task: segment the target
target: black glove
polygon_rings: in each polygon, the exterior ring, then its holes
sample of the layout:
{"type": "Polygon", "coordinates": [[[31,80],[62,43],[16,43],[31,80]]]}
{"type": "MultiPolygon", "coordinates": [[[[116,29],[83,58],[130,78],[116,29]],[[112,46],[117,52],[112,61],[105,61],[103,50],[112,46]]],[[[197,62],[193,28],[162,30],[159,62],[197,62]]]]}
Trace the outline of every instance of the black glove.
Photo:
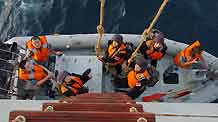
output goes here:
{"type": "Polygon", "coordinates": [[[77,94],[88,93],[89,89],[88,87],[83,87],[79,89],[78,88],[77,94]]]}
{"type": "Polygon", "coordinates": [[[146,79],[143,79],[138,82],[141,83],[142,86],[146,86],[150,84],[150,80],[146,79]]]}

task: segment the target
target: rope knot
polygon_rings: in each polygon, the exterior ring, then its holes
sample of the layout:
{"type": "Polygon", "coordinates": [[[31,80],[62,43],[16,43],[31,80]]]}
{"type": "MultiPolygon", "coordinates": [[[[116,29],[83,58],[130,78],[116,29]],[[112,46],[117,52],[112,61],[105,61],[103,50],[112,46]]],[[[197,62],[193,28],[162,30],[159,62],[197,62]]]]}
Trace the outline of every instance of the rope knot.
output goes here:
{"type": "Polygon", "coordinates": [[[12,122],[26,122],[26,118],[24,116],[20,115],[16,117],[12,122]]]}
{"type": "Polygon", "coordinates": [[[103,33],[104,35],[104,27],[102,25],[98,25],[97,28],[97,32],[102,35],[103,33]]]}

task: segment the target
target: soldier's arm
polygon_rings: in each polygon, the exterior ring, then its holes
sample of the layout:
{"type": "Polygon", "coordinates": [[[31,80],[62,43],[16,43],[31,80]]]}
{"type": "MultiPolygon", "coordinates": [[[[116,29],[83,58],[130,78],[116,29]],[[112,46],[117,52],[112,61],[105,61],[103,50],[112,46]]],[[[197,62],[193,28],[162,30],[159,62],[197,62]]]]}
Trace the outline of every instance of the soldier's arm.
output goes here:
{"type": "Polygon", "coordinates": [[[37,82],[36,86],[40,86],[45,83],[48,79],[54,76],[53,73],[52,73],[45,67],[41,65],[39,65],[42,69],[43,67],[44,72],[45,70],[47,74],[47,76],[41,80],[37,82]]]}
{"type": "Polygon", "coordinates": [[[33,53],[28,49],[27,50],[25,56],[23,59],[23,60],[27,60],[33,53]]]}

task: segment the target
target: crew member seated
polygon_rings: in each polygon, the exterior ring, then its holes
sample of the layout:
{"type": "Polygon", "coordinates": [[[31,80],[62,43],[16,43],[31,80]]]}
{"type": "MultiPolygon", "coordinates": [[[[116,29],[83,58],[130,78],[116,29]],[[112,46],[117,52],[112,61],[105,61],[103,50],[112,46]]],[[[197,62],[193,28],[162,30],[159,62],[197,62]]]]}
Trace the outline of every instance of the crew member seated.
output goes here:
{"type": "Polygon", "coordinates": [[[26,46],[27,50],[26,57],[25,55],[24,60],[30,57],[31,57],[32,61],[37,62],[35,63],[43,65],[47,67],[48,67],[48,63],[49,55],[53,54],[57,55],[61,55],[64,53],[60,51],[56,51],[49,49],[46,37],[44,36],[33,36],[30,40],[26,42],[26,46]]]}
{"type": "Polygon", "coordinates": [[[21,80],[24,85],[23,88],[25,90],[29,97],[28,99],[32,99],[33,95],[34,97],[34,91],[38,88],[40,87],[44,84],[53,76],[51,72],[46,68],[44,66],[33,63],[26,60],[22,60],[19,65],[18,76],[20,82],[21,80]],[[29,95],[30,94],[32,95],[29,95]]]}
{"type": "Polygon", "coordinates": [[[174,64],[179,67],[182,68],[189,69],[187,68],[202,69],[208,69],[208,64],[207,64],[202,56],[203,49],[201,47],[200,40],[199,42],[198,40],[194,42],[183,50],[178,53],[175,57],[174,60],[174,64]]]}
{"type": "Polygon", "coordinates": [[[91,69],[88,69],[81,75],[74,73],[70,73],[66,71],[63,71],[58,74],[57,79],[60,84],[59,85],[59,92],[63,95],[67,97],[72,96],[76,96],[77,94],[88,93],[88,88],[84,86],[85,83],[92,78],[90,75],[91,69]]]}

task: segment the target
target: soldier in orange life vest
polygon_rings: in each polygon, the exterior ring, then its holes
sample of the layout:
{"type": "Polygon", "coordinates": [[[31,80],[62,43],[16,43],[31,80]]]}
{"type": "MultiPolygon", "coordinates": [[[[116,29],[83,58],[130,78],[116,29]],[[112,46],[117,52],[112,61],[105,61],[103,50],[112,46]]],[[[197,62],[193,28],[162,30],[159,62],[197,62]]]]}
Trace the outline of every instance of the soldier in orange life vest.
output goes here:
{"type": "Polygon", "coordinates": [[[133,99],[134,99],[141,95],[145,90],[147,86],[149,87],[153,87],[159,80],[159,74],[157,70],[155,70],[155,68],[149,64],[149,62],[142,58],[140,58],[136,60],[136,63],[133,70],[131,70],[128,74],[128,86],[130,89],[127,94],[129,96],[133,99]]]}
{"type": "Polygon", "coordinates": [[[102,61],[104,63],[109,64],[110,69],[111,68],[115,68],[116,72],[117,73],[112,73],[112,75],[116,76],[120,74],[122,71],[122,65],[123,63],[126,59],[128,55],[128,50],[127,45],[123,42],[123,38],[122,36],[117,34],[118,35],[114,35],[111,40],[108,41],[108,45],[107,49],[105,53],[105,56],[99,56],[98,59],[102,61]]]}
{"type": "Polygon", "coordinates": [[[18,72],[19,80],[22,80],[27,82],[31,82],[31,84],[32,88],[36,88],[40,86],[46,82],[52,75],[53,74],[44,67],[44,66],[36,64],[33,64],[25,60],[23,60],[19,65],[19,70],[18,72]]]}
{"type": "Polygon", "coordinates": [[[27,57],[32,56],[32,59],[38,63],[38,64],[47,65],[44,63],[47,63],[48,59],[50,54],[54,54],[59,55],[63,54],[62,52],[58,51],[49,50],[47,40],[45,36],[35,36],[31,38],[32,39],[28,41],[27,40],[26,45],[27,50],[28,48],[26,56],[24,59],[29,58],[27,57]]]}
{"type": "Polygon", "coordinates": [[[76,96],[78,94],[86,93],[88,92],[88,88],[84,86],[85,83],[92,78],[90,75],[91,69],[88,69],[81,75],[73,73],[70,73],[66,71],[64,71],[58,74],[57,80],[62,83],[59,86],[59,90],[63,95],[68,97],[71,96],[76,96]]]}
{"type": "Polygon", "coordinates": [[[200,69],[204,68],[202,69],[208,69],[208,64],[207,64],[202,56],[202,54],[203,50],[202,50],[200,42],[198,40],[196,41],[177,54],[174,59],[174,64],[182,68],[195,68],[195,67],[200,69]]]}
{"type": "MultiPolygon", "coordinates": [[[[43,85],[44,86],[45,86],[49,83],[49,79],[53,76],[51,72],[47,70],[44,66],[36,64],[33,64],[33,63],[29,61],[23,60],[19,65],[18,75],[19,81],[23,81],[18,83],[22,86],[23,92],[22,92],[23,94],[21,99],[33,99],[36,93],[35,93],[38,88],[43,85]]],[[[54,98],[54,95],[50,94],[52,93],[52,89],[48,87],[47,89],[46,87],[46,93],[50,93],[47,95],[52,98],[54,98]]]]}
{"type": "Polygon", "coordinates": [[[152,66],[157,67],[157,61],[162,59],[166,52],[167,48],[166,44],[164,42],[164,34],[161,32],[157,30],[153,30],[150,36],[151,39],[143,43],[141,47],[140,48],[140,52],[144,57],[146,59],[150,60],[152,66]]]}
{"type": "MultiPolygon", "coordinates": [[[[26,92],[24,93],[26,94],[24,99],[30,98],[31,100],[34,95],[34,89],[35,89],[46,83],[47,83],[48,79],[52,77],[52,73],[45,68],[44,66],[36,64],[32,64],[32,63],[25,60],[23,60],[19,65],[18,76],[20,81],[21,80],[26,82],[22,82],[23,86],[23,88],[26,92]]],[[[48,90],[50,90],[49,88],[48,90]]]]}

